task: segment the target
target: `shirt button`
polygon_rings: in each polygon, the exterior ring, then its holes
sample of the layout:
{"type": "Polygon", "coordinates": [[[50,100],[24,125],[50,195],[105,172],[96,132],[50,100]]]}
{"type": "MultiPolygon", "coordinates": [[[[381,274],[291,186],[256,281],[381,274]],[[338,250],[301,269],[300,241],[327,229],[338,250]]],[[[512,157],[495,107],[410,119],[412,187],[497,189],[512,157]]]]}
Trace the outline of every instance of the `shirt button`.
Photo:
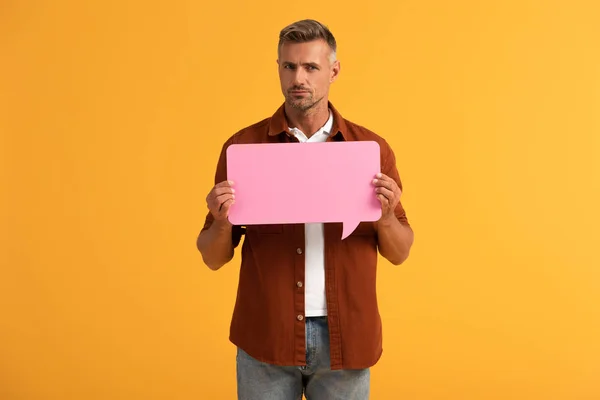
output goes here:
{"type": "Polygon", "coordinates": [[[300,248],[297,248],[296,250],[297,254],[301,255],[303,252],[304,251],[300,248]]]}
{"type": "Polygon", "coordinates": [[[301,321],[304,319],[303,315],[298,315],[297,318],[300,322],[301,321]]]}
{"type": "Polygon", "coordinates": [[[297,287],[302,288],[303,287],[303,283],[300,281],[297,282],[297,287]]]}

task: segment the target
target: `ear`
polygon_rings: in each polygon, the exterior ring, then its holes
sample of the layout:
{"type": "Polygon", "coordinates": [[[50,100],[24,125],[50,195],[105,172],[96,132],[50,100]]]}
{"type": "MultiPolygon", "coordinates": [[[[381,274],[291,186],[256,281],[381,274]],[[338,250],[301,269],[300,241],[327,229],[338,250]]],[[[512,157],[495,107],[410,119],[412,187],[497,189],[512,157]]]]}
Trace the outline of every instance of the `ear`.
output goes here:
{"type": "Polygon", "coordinates": [[[331,83],[333,83],[337,78],[340,72],[341,68],[341,64],[339,60],[336,60],[331,67],[330,82],[331,83]]]}

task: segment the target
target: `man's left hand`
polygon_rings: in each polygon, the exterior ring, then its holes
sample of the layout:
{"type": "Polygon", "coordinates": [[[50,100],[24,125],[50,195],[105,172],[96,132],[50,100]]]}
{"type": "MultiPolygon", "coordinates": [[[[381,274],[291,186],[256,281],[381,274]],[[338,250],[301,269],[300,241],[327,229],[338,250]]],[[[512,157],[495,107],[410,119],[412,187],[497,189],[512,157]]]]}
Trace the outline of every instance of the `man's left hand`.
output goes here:
{"type": "Polygon", "coordinates": [[[391,178],[382,173],[378,173],[376,179],[372,180],[376,188],[377,197],[381,203],[382,211],[382,215],[380,221],[394,217],[395,219],[395,209],[399,202],[401,194],[401,190],[395,181],[391,178]]]}

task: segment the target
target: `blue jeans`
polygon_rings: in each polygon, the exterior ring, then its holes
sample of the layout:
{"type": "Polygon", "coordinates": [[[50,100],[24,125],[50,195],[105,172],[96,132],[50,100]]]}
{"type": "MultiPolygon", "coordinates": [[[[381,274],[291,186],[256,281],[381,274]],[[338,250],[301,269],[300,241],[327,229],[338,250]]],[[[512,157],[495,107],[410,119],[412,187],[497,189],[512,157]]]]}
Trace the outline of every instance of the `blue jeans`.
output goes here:
{"type": "Polygon", "coordinates": [[[301,400],[304,393],[307,400],[368,400],[370,387],[370,369],[352,370],[331,370],[329,352],[329,332],[326,317],[309,318],[306,321],[307,367],[289,366],[277,366],[258,361],[239,348],[237,352],[237,382],[238,400],[301,400]]]}

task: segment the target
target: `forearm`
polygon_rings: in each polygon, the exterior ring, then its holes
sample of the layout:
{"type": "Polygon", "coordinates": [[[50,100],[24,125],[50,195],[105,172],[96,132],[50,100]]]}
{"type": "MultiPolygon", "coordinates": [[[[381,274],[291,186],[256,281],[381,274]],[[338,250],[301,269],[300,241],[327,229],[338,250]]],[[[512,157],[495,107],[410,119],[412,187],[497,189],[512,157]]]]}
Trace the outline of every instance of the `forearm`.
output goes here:
{"type": "Polygon", "coordinates": [[[210,228],[202,232],[197,239],[197,249],[201,252],[204,263],[212,270],[217,270],[232,259],[234,254],[234,248],[232,240],[232,225],[227,221],[214,221],[210,228]]]}
{"type": "Polygon", "coordinates": [[[381,220],[375,223],[378,237],[378,245],[380,254],[394,265],[400,265],[408,258],[410,250],[414,240],[414,234],[410,226],[404,225],[394,216],[381,220]]]}

